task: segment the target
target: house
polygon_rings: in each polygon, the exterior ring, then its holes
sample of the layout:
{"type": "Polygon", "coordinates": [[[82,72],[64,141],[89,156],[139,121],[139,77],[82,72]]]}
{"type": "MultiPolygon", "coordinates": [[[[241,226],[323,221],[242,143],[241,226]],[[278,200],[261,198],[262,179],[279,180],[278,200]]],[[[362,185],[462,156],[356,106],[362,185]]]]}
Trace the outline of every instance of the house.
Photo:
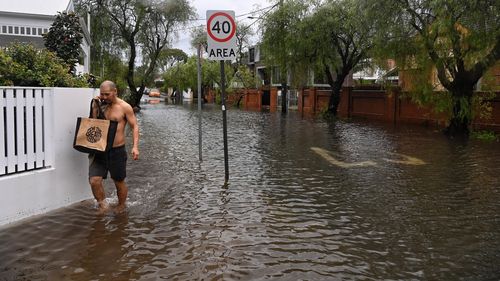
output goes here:
{"type": "MultiPolygon", "coordinates": [[[[44,43],[43,34],[48,32],[58,12],[74,12],[74,5],[73,0],[45,0],[42,2],[38,0],[23,0],[19,1],[0,1],[0,47],[5,47],[14,42],[30,43],[39,48],[44,48],[44,43]]],[[[83,32],[83,38],[80,50],[81,57],[79,63],[76,68],[77,73],[88,73],[90,70],[90,45],[91,47],[90,28],[81,17],[80,22],[83,32]]]]}

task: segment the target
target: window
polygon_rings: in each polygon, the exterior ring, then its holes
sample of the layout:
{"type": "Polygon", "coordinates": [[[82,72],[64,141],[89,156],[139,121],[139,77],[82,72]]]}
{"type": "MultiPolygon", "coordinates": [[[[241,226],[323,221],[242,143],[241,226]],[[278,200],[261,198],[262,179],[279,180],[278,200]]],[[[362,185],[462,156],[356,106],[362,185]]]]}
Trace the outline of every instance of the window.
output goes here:
{"type": "Polygon", "coordinates": [[[48,31],[48,29],[46,27],[44,30],[44,33],[47,33],[48,31]]]}
{"type": "Polygon", "coordinates": [[[20,34],[24,34],[23,35],[25,34],[25,29],[26,28],[22,27],[20,29],[20,34]]]}
{"type": "Polygon", "coordinates": [[[8,26],[8,33],[11,34],[13,33],[13,27],[12,26],[8,26]]]}
{"type": "Polygon", "coordinates": [[[30,27],[26,27],[26,33],[27,35],[31,35],[31,28],[30,27]]]}
{"type": "Polygon", "coordinates": [[[255,48],[250,48],[249,51],[249,62],[251,63],[255,62],[255,48]]]}
{"type": "Polygon", "coordinates": [[[19,27],[15,26],[17,27],[14,27],[14,32],[15,34],[19,34],[19,27]]]}
{"type": "Polygon", "coordinates": [[[277,84],[281,83],[281,72],[279,68],[277,67],[273,67],[272,70],[272,76],[271,80],[273,84],[277,84]]]}
{"type": "Polygon", "coordinates": [[[32,28],[32,35],[37,35],[36,30],[36,28],[32,28]]]}
{"type": "Polygon", "coordinates": [[[44,34],[42,32],[42,28],[38,28],[38,34],[40,35],[44,34]]]}
{"type": "Polygon", "coordinates": [[[7,33],[7,26],[2,26],[2,33],[7,33]]]}

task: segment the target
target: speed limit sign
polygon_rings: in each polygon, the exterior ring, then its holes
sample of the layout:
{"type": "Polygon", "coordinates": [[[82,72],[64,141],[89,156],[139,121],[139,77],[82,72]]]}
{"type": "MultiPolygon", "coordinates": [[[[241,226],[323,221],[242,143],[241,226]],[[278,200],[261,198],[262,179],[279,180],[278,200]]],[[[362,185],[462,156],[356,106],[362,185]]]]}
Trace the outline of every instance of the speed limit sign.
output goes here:
{"type": "Polygon", "coordinates": [[[208,53],[208,59],[213,60],[231,60],[236,59],[236,30],[235,15],[234,11],[223,11],[209,10],[207,13],[207,31],[208,53]]]}

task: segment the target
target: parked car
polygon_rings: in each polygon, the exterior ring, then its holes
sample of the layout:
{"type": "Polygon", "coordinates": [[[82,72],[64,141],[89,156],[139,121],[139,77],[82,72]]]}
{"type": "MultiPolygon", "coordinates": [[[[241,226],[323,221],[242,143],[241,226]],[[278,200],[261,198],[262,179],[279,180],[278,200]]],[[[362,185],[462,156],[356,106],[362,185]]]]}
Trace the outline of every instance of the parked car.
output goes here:
{"type": "Polygon", "coordinates": [[[151,89],[149,93],[149,97],[160,97],[160,91],[157,89],[151,89]]]}

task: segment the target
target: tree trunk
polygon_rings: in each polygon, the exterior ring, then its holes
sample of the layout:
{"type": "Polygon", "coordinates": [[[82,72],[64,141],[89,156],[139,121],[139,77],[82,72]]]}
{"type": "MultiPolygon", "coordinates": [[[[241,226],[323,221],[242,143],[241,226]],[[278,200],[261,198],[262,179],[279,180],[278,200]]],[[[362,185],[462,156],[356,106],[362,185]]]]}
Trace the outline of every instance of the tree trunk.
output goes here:
{"type": "Polygon", "coordinates": [[[244,92],[242,96],[241,94],[238,98],[236,105],[237,108],[240,108],[240,104],[244,96],[245,97],[247,95],[247,91],[246,88],[244,92]]]}
{"type": "Polygon", "coordinates": [[[134,94],[133,93],[132,104],[133,102],[132,107],[136,107],[140,109],[140,103],[142,96],[144,92],[144,86],[141,86],[138,91],[134,94]]]}
{"type": "Polygon", "coordinates": [[[132,107],[138,106],[140,101],[140,96],[137,100],[138,92],[135,85],[134,76],[135,64],[136,52],[135,41],[133,37],[129,36],[128,38],[128,42],[130,49],[130,55],[128,63],[127,80],[128,85],[131,92],[131,98],[130,102],[132,107]]]}
{"type": "Polygon", "coordinates": [[[452,137],[468,137],[470,132],[469,127],[471,122],[472,112],[472,101],[471,103],[473,93],[472,89],[468,90],[459,89],[459,90],[452,91],[453,108],[451,117],[447,128],[445,128],[444,132],[447,136],[452,137]]]}
{"type": "Polygon", "coordinates": [[[281,111],[283,114],[287,113],[287,84],[286,82],[282,82],[281,85],[281,111]]]}
{"type": "Polygon", "coordinates": [[[332,85],[332,90],[329,101],[328,109],[327,111],[334,116],[337,116],[337,112],[340,101],[340,95],[341,85],[336,85],[339,83],[334,83],[334,85],[332,85]]]}
{"type": "Polygon", "coordinates": [[[327,78],[328,82],[331,87],[332,91],[330,97],[327,112],[333,116],[335,117],[337,116],[337,112],[340,101],[340,92],[345,78],[348,75],[349,71],[344,70],[340,73],[337,72],[334,79],[329,67],[325,65],[324,68],[327,78]]]}

